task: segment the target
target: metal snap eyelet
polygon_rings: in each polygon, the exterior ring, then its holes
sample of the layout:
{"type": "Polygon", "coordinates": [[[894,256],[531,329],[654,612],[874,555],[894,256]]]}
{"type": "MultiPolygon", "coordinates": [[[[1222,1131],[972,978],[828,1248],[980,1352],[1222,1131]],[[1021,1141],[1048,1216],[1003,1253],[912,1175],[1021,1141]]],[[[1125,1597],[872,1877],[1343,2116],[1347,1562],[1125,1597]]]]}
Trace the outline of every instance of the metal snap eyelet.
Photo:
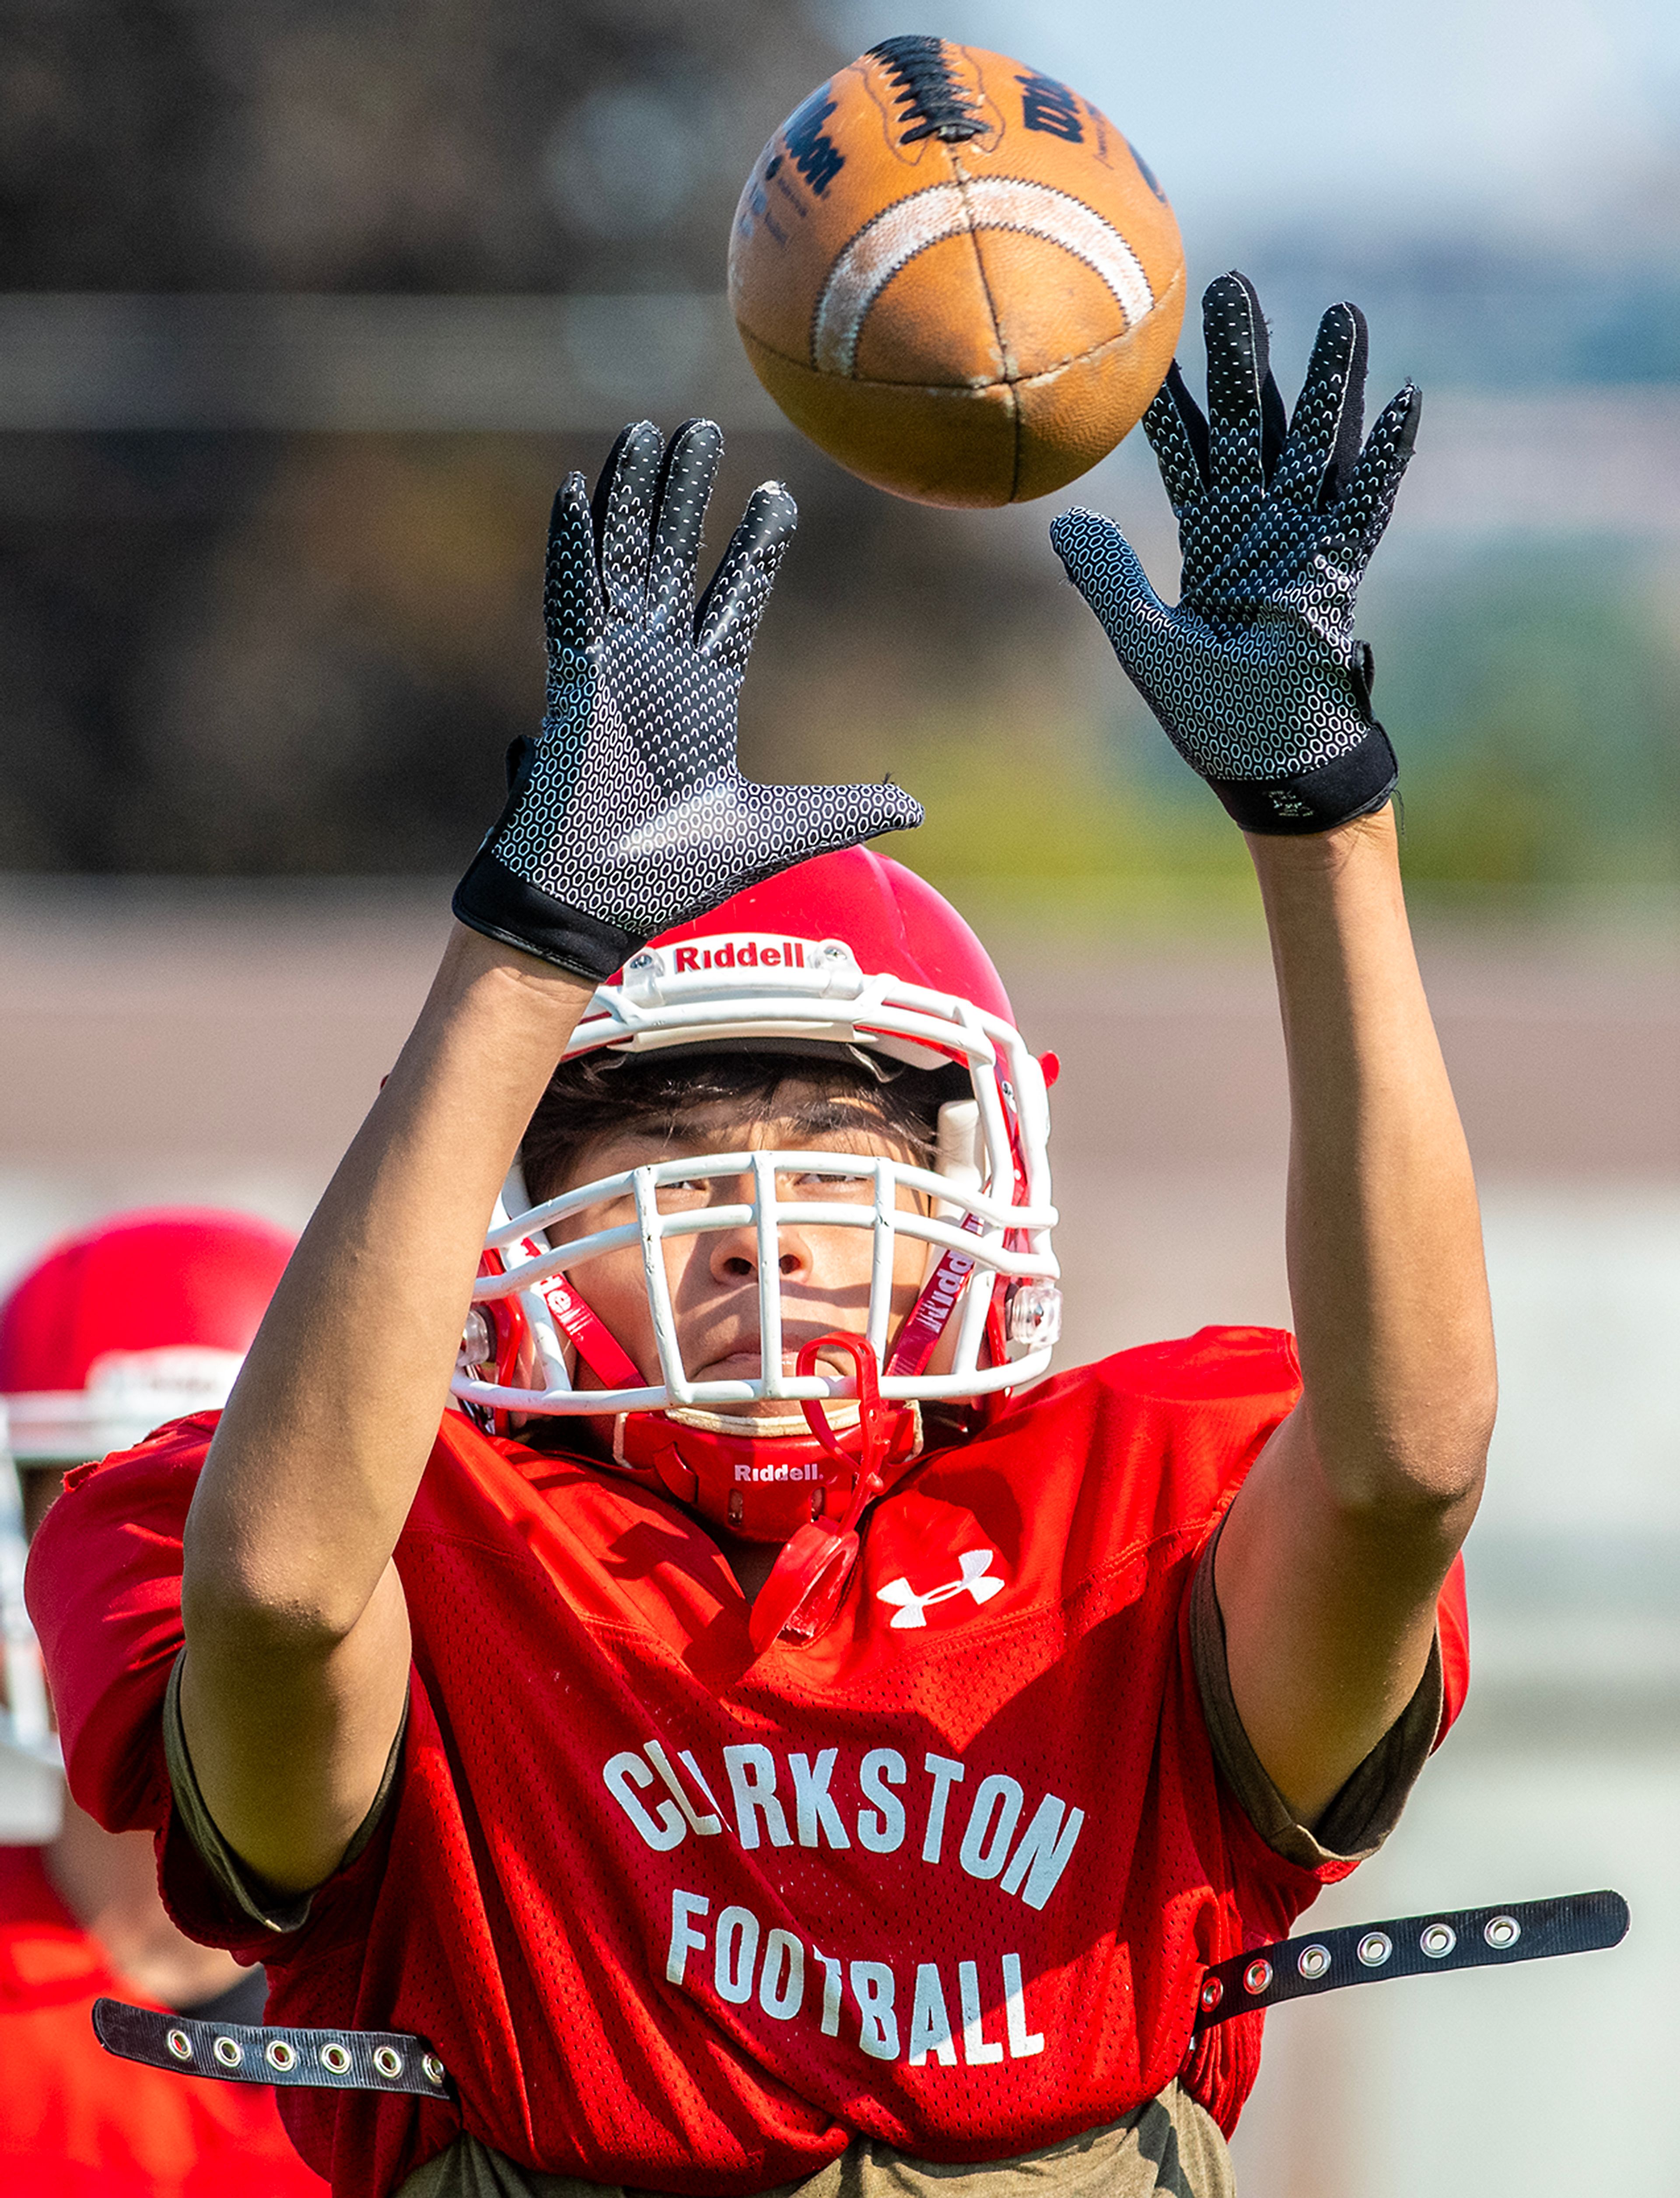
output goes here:
{"type": "Polygon", "coordinates": [[[1264,1959],[1256,1959],[1249,1963],[1243,1973],[1243,1982],[1246,1991],[1252,1996],[1258,1996],[1264,1992],[1271,1983],[1273,1972],[1270,1963],[1264,1959]]]}
{"type": "Polygon", "coordinates": [[[427,2080],[435,2085],[442,2085],[445,2077],[445,2071],[443,2064],[436,2056],[427,2052],[421,2056],[421,2068],[427,2080]]]}
{"type": "Polygon", "coordinates": [[[1332,1957],[1328,1948],[1316,1942],[1303,1949],[1299,1957],[1297,1965],[1299,1974],[1309,1981],[1316,1981],[1326,1974],[1332,1965],[1332,1957]]]}
{"type": "Polygon", "coordinates": [[[264,2058],[273,2068],[282,2073],[289,2072],[295,2067],[298,2057],[295,2048],[283,2038],[270,2040],[264,2050],[264,2058]]]}
{"type": "Polygon", "coordinates": [[[212,2051],[215,2058],[222,2066],[230,2068],[240,2067],[243,2060],[243,2050],[239,2042],[230,2037],[224,2035],[217,2037],[213,2042],[212,2051]]]}
{"type": "Polygon", "coordinates": [[[381,2045],[375,2049],[372,2056],[376,2071],[389,2080],[394,2080],[401,2076],[403,2070],[402,2056],[390,2045],[381,2045]]]}
{"type": "Polygon", "coordinates": [[[1456,1935],[1451,1927],[1444,1922],[1439,1922],[1427,1926],[1419,1937],[1420,1949],[1427,1957],[1438,1960],[1443,1958],[1452,1951],[1456,1943],[1456,1935]]]}
{"type": "Polygon", "coordinates": [[[331,2073],[342,2074],[351,2067],[351,2054],[340,2042],[330,2040],[320,2045],[318,2056],[323,2066],[331,2073]]]}
{"type": "Polygon", "coordinates": [[[1211,2011],[1219,2006],[1224,1996],[1224,1981],[1217,1976],[1209,1976],[1205,1981],[1200,1990],[1200,2007],[1205,2011],[1211,2011]]]}
{"type": "Polygon", "coordinates": [[[1491,1917],[1484,1928],[1483,1934],[1485,1943],[1495,1951],[1505,1951],[1516,1944],[1521,1934],[1521,1927],[1516,1918],[1507,1913],[1491,1917]]]}
{"type": "Polygon", "coordinates": [[[194,2047],[191,2038],[185,2032],[178,2028],[171,2028],[166,2034],[167,2049],[174,2057],[183,2061],[191,2061],[194,2057],[194,2047]]]}
{"type": "Polygon", "coordinates": [[[1366,1934],[1357,1944],[1357,1955],[1362,1964],[1369,1968],[1380,1967],[1390,1958],[1392,1951],[1392,1943],[1386,1934],[1379,1930],[1366,1934]]]}

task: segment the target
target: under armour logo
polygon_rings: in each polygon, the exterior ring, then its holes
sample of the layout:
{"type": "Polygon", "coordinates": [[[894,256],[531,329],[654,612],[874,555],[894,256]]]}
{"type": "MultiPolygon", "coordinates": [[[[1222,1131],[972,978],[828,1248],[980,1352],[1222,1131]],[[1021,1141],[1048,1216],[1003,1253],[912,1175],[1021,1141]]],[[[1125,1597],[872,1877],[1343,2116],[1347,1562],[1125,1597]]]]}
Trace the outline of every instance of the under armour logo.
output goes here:
{"type": "Polygon", "coordinates": [[[994,1554],[990,1549],[968,1551],[958,1559],[962,1576],[920,1595],[913,1590],[907,1578],[898,1578],[876,1590],[878,1599],[898,1606],[889,1624],[895,1629],[919,1628],[927,1625],[926,1612],[931,1607],[964,1593],[972,1596],[977,1607],[985,1603],[1004,1588],[1006,1580],[988,1572],[994,1554]]]}

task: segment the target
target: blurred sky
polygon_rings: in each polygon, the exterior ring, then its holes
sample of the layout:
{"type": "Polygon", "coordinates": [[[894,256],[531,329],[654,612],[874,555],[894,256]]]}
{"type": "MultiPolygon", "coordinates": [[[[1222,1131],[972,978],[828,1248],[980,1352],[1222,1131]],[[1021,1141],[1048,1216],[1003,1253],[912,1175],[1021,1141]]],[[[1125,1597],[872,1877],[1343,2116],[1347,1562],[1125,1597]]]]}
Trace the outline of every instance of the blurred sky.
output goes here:
{"type": "Polygon", "coordinates": [[[1162,178],[1187,229],[1369,228],[1387,220],[1404,231],[1460,232],[1485,222],[1500,243],[1562,246],[1573,253],[1641,251],[1680,239],[1680,3],[1676,0],[1413,0],[1404,8],[1353,0],[1173,0],[1173,5],[1127,6],[1104,0],[959,0],[933,11],[894,0],[809,0],[810,12],[857,49],[892,33],[921,29],[1004,51],[1068,78],[1131,135],[1162,178]]]}

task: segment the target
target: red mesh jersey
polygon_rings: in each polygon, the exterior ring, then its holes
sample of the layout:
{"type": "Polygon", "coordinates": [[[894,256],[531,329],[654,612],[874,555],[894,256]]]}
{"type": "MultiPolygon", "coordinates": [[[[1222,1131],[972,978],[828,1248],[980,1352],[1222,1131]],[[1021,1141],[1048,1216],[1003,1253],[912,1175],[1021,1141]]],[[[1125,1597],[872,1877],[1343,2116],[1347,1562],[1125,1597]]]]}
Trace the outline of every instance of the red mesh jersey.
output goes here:
{"type": "MultiPolygon", "coordinates": [[[[410,2029],[429,2038],[460,2084],[465,2127],[518,2162],[599,2182],[677,2192],[746,2194],[812,2174],[862,2133],[933,2161],[982,2161],[1040,2147],[1113,2119],[1158,2090],[1183,2066],[1201,1966],[1286,1931],[1322,1881],[1264,1847],[1217,1776],[1190,1661],[1186,1604],[1197,1554],[1299,1384],[1288,1338],[1241,1329],[1132,1352],[1047,1382],[965,1445],[934,1455],[876,1506],[839,1619],[817,1643],[750,1657],[745,1604],[709,1534],[675,1506],[583,1461],[542,1456],[447,1419],[396,1555],[414,1623],[415,1666],[403,1770],[379,1838],[321,1893],[305,1931],[279,1940],[229,1915],[170,1812],[159,1726],[165,1683],[179,1642],[179,1535],[211,1423],[206,1419],[85,1473],[46,1520],[31,1564],[31,1602],[51,1669],[73,1791],[103,1823],[161,1829],[166,1897],[192,1934],[260,1952],[271,1968],[273,2020],[410,2029]]],[[[303,2151],[344,2193],[387,2190],[455,2134],[454,2112],[405,2098],[291,2093],[283,2109],[303,2151]]],[[[1259,2019],[1224,2025],[1196,2057],[1193,2088],[1231,2126],[1258,2063],[1259,2019]]],[[[1450,1597],[1444,1625],[1450,1714],[1464,1693],[1462,1608],[1450,1597]]]]}
{"type": "Polygon", "coordinates": [[[0,2185],[8,2198],[326,2198],[326,2187],[298,2158],[280,2124],[269,2089],[192,2081],[108,2056],[98,2045],[91,2026],[91,2003],[102,1993],[132,1999],[134,1988],[113,1971],[101,1945],[74,1922],[48,1881],[38,1849],[0,1847],[0,2185]]]}

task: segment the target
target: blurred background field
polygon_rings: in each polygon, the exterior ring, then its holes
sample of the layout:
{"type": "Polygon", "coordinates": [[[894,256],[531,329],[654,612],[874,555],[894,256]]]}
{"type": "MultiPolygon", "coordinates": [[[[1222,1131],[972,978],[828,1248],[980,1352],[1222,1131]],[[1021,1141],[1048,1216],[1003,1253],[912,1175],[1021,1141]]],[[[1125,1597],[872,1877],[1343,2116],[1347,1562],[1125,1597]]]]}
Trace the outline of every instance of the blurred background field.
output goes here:
{"type": "Polygon", "coordinates": [[[553,485],[633,416],[714,411],[730,436],[713,544],[752,482],[786,477],[803,517],[747,687],[745,761],[761,776],[898,776],[927,803],[927,828],[891,849],[948,889],[996,944],[1031,1039],[1062,1054],[1055,1151],[1076,1355],[1218,1319],[1281,1319],[1282,1069],[1255,898],[1236,835],[1152,729],[1043,540],[1057,503],[1088,500],[1117,514],[1169,596],[1177,568],[1168,514],[1140,437],[1061,499],[997,515],[933,513],[865,490],[782,427],[743,362],[720,296],[727,222],[746,166],[776,123],[827,71],[879,36],[925,29],[1011,51],[1078,84],[1136,140],[1179,210],[1195,286],[1235,263],[1259,282],[1290,392],[1322,304],[1351,294],[1372,318],[1374,398],[1413,374],[1427,392],[1421,447],[1363,604],[1382,715],[1403,757],[1406,861],[1431,985],[1485,1186],[1506,1392],[1491,1497],[1469,1549],[1478,1689],[1389,1852],[1335,1896],[1336,1920],[1612,1882],[1634,1902],[1635,1936],[1615,1957],[1359,1993],[1277,2016],[1240,2150],[1247,2198],[1551,2198],[1589,2184],[1680,2189],[1680,2136],[1664,2105],[1669,1975],[1680,1949],[1680,15],[1653,0],[1422,0],[1404,13],[1313,0],[1125,12],[1093,0],[964,0],[938,11],[750,0],[513,0],[79,5],[8,9],[0,115],[0,987],[9,1045],[0,1137],[0,1264],[9,1273],[56,1230],[111,1205],[177,1195],[233,1200],[299,1223],[398,1044],[444,927],[447,890],[498,804],[503,750],[540,704],[540,548],[553,485]]]}
{"type": "MultiPolygon", "coordinates": [[[[1152,736],[1043,542],[1049,507],[959,517],[892,504],[784,432],[748,372],[717,294],[733,196],[758,143],[834,61],[904,23],[892,6],[587,0],[560,15],[530,0],[422,6],[32,7],[10,11],[0,136],[5,247],[0,374],[0,643],[9,665],[0,861],[15,870],[191,874],[435,872],[460,864],[539,688],[534,602],[544,512],[555,480],[640,406],[666,420],[710,405],[733,433],[725,497],[773,470],[791,480],[805,515],[750,690],[749,754],[763,768],[900,772],[931,799],[924,866],[1131,904],[1158,881],[1241,875],[1241,851],[1152,736]]],[[[1239,259],[1270,303],[1286,387],[1322,303],[1354,294],[1372,317],[1374,393],[1413,374],[1428,395],[1423,443],[1367,608],[1383,709],[1405,735],[1410,872],[1445,895],[1578,889],[1671,898],[1680,888],[1680,36],[1658,5],[1429,8],[1399,17],[1301,0],[1262,18],[1206,3],[1166,20],[1071,0],[1029,9],[971,0],[938,25],[1061,69],[1114,112],[1168,179],[1185,229],[1194,284],[1239,259]]],[[[1071,494],[1108,502],[1170,578],[1165,509],[1140,440],[1071,494]]]]}

